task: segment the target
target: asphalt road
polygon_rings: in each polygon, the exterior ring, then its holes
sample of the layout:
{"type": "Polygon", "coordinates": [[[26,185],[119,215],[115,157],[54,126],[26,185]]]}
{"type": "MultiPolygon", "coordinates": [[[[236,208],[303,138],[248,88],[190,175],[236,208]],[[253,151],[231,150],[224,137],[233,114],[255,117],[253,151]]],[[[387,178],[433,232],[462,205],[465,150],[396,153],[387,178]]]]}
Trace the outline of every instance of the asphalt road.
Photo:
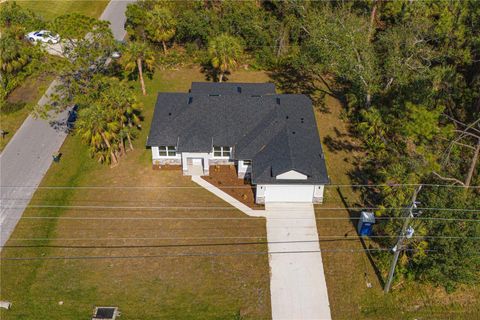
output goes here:
{"type": "MultiPolygon", "coordinates": [[[[66,121],[68,112],[66,111],[49,120],[36,119],[31,116],[27,118],[0,155],[0,251],[9,238],[42,179],[52,163],[54,153],[58,152],[66,137],[66,121]]],[[[125,13],[127,4],[135,1],[131,0],[122,1],[112,0],[107,6],[101,16],[102,20],[110,21],[114,37],[118,40],[123,40],[125,36],[124,24],[126,20],[125,13]]],[[[55,90],[56,82],[54,80],[37,104],[44,105],[49,102],[49,96],[55,90]]]]}
{"type": "Polygon", "coordinates": [[[105,9],[100,18],[100,20],[105,20],[110,22],[110,26],[112,30],[113,35],[115,39],[120,41],[124,39],[126,34],[126,30],[124,29],[124,25],[126,21],[125,11],[128,4],[136,1],[134,0],[111,0],[105,9]]]}

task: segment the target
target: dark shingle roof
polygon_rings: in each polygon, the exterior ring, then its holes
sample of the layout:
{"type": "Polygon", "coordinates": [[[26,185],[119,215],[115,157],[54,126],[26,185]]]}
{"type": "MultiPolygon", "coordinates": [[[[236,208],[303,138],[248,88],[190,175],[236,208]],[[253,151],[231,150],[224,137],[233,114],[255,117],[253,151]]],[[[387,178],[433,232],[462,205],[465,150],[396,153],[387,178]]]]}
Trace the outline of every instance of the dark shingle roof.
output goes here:
{"type": "Polygon", "coordinates": [[[199,94],[209,94],[226,95],[237,94],[260,95],[275,94],[275,85],[272,83],[227,83],[197,82],[193,82],[191,86],[190,93],[199,94]]]}
{"type": "MultiPolygon", "coordinates": [[[[307,96],[292,94],[275,94],[261,95],[246,93],[244,89],[241,94],[219,94],[210,92],[227,92],[220,86],[228,86],[232,84],[204,83],[201,94],[192,86],[192,93],[159,93],[148,139],[147,146],[157,146],[168,145],[177,146],[178,152],[211,152],[213,146],[233,146],[233,159],[252,159],[252,182],[256,184],[310,184],[315,183],[324,184],[329,182],[311,101],[307,96]],[[308,176],[307,180],[277,180],[275,176],[293,169],[308,176]],[[212,91],[207,91],[208,84],[212,86],[212,91]]],[[[248,84],[248,88],[254,88],[256,84],[248,84]]],[[[194,83],[197,90],[201,83],[194,83]]]]}

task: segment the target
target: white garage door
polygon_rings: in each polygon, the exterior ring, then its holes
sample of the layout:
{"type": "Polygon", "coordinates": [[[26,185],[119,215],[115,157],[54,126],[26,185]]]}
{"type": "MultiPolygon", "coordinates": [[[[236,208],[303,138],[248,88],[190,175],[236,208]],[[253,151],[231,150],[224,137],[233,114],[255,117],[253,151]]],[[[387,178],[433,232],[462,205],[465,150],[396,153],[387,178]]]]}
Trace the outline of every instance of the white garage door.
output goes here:
{"type": "Polygon", "coordinates": [[[266,188],[265,198],[265,202],[312,202],[314,189],[314,185],[267,185],[266,188]]]}

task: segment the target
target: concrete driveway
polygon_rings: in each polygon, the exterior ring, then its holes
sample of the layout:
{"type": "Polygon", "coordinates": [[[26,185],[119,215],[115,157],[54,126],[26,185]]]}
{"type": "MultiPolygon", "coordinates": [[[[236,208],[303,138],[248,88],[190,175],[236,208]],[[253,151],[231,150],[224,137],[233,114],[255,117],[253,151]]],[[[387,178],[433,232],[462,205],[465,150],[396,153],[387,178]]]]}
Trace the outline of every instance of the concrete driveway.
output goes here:
{"type": "Polygon", "coordinates": [[[239,210],[252,217],[266,217],[266,222],[270,272],[270,284],[272,315],[272,319],[305,320],[327,320],[331,319],[330,307],[320,248],[313,203],[267,203],[264,210],[253,210],[210,183],[198,176],[192,176],[192,180],[239,210]]]}
{"type": "MultiPolygon", "coordinates": [[[[64,126],[67,115],[67,111],[49,120],[36,119],[31,116],[27,118],[0,155],[0,251],[9,238],[35,191],[52,162],[52,154],[58,151],[67,135],[64,126]]],[[[123,1],[119,0],[112,0],[105,9],[100,19],[110,21],[113,34],[117,40],[122,40],[125,36],[124,24],[126,20],[125,13],[127,4],[134,0],[123,1]]],[[[49,103],[49,96],[55,91],[56,79],[51,84],[43,97],[39,100],[38,105],[49,103]]]]}
{"type": "Polygon", "coordinates": [[[331,319],[329,302],[319,242],[313,205],[309,203],[266,203],[268,249],[270,254],[269,262],[271,270],[271,279],[270,283],[272,312],[272,319],[331,319]]]}

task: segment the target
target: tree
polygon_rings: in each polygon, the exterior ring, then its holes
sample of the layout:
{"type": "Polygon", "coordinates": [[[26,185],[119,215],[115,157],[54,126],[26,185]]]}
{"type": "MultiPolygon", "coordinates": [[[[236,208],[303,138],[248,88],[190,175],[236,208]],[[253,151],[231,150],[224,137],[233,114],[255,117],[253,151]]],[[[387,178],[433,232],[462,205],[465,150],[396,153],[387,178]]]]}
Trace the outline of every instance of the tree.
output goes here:
{"type": "Polygon", "coordinates": [[[378,60],[375,51],[374,44],[370,41],[369,34],[370,23],[366,17],[358,16],[347,7],[332,8],[327,4],[319,10],[311,10],[306,19],[306,27],[309,37],[305,44],[304,51],[309,57],[316,73],[320,74],[329,73],[333,74],[339,82],[346,82],[350,84],[352,90],[367,107],[371,105],[373,95],[379,91],[380,73],[378,60]]]}
{"type": "Polygon", "coordinates": [[[59,81],[54,94],[50,97],[53,103],[42,106],[37,106],[37,114],[43,116],[47,116],[49,111],[61,112],[66,107],[75,103],[84,96],[88,96],[92,87],[91,83],[95,76],[109,73],[114,63],[108,63],[111,59],[112,53],[117,50],[118,46],[107,23],[93,18],[87,17],[77,14],[68,14],[56,18],[52,23],[52,31],[59,33],[64,43],[63,47],[65,59],[57,60],[53,60],[56,65],[51,67],[57,69],[59,81]]]}
{"type": "Polygon", "coordinates": [[[92,80],[89,94],[79,101],[80,110],[76,127],[77,133],[81,136],[83,141],[88,144],[92,157],[97,157],[100,162],[106,162],[115,164],[119,162],[121,156],[126,154],[125,145],[125,141],[127,141],[131,150],[133,150],[132,140],[135,136],[141,120],[141,112],[142,106],[137,100],[129,86],[124,82],[112,77],[97,76],[92,80]]]}
{"type": "Polygon", "coordinates": [[[0,29],[2,30],[2,34],[5,29],[17,28],[22,29],[24,34],[26,30],[30,31],[44,27],[45,24],[33,11],[25,9],[14,1],[10,1],[2,4],[0,12],[0,29]]]}
{"type": "Polygon", "coordinates": [[[142,105],[137,101],[135,96],[125,83],[121,82],[115,78],[108,78],[106,87],[102,90],[100,101],[106,106],[115,111],[115,117],[121,125],[120,136],[120,145],[122,153],[126,153],[124,145],[124,139],[128,140],[129,148],[133,151],[132,136],[135,136],[136,132],[141,121],[141,113],[142,105]]]}
{"type": "Polygon", "coordinates": [[[243,53],[243,48],[239,40],[236,38],[227,34],[223,34],[210,40],[208,46],[208,52],[210,57],[210,61],[212,65],[217,71],[219,74],[219,82],[223,81],[225,73],[233,69],[237,66],[238,62],[241,57],[243,53]]]}
{"type": "Polygon", "coordinates": [[[8,29],[0,38],[0,99],[1,97],[0,105],[3,106],[5,97],[23,81],[28,76],[41,66],[44,57],[42,51],[37,47],[32,45],[19,36],[18,29],[8,29]]]}
{"type": "Polygon", "coordinates": [[[23,41],[15,39],[14,37],[10,36],[3,35],[0,39],[0,62],[1,78],[2,86],[5,90],[7,87],[9,82],[14,75],[22,70],[27,64],[29,62],[30,56],[27,51],[26,45],[23,41]]]}
{"type": "Polygon", "coordinates": [[[161,42],[163,47],[164,53],[167,54],[167,49],[166,42],[170,40],[174,37],[176,30],[176,25],[177,23],[175,19],[168,8],[163,6],[157,5],[152,9],[154,10],[148,12],[146,20],[147,20],[146,29],[147,36],[151,41],[156,42],[161,42]]]}
{"type": "Polygon", "coordinates": [[[144,42],[130,42],[125,49],[121,62],[127,72],[132,73],[136,70],[138,71],[138,74],[141,85],[143,95],[146,95],[146,91],[144,82],[143,71],[143,67],[144,67],[152,72],[155,66],[155,58],[153,52],[148,45],[144,42]]]}
{"type": "Polygon", "coordinates": [[[80,109],[76,126],[77,133],[81,136],[82,140],[89,145],[89,150],[92,157],[97,156],[99,162],[104,162],[117,164],[118,160],[116,154],[118,146],[116,141],[120,127],[114,116],[112,110],[107,108],[99,102],[93,102],[89,107],[80,109]]]}

